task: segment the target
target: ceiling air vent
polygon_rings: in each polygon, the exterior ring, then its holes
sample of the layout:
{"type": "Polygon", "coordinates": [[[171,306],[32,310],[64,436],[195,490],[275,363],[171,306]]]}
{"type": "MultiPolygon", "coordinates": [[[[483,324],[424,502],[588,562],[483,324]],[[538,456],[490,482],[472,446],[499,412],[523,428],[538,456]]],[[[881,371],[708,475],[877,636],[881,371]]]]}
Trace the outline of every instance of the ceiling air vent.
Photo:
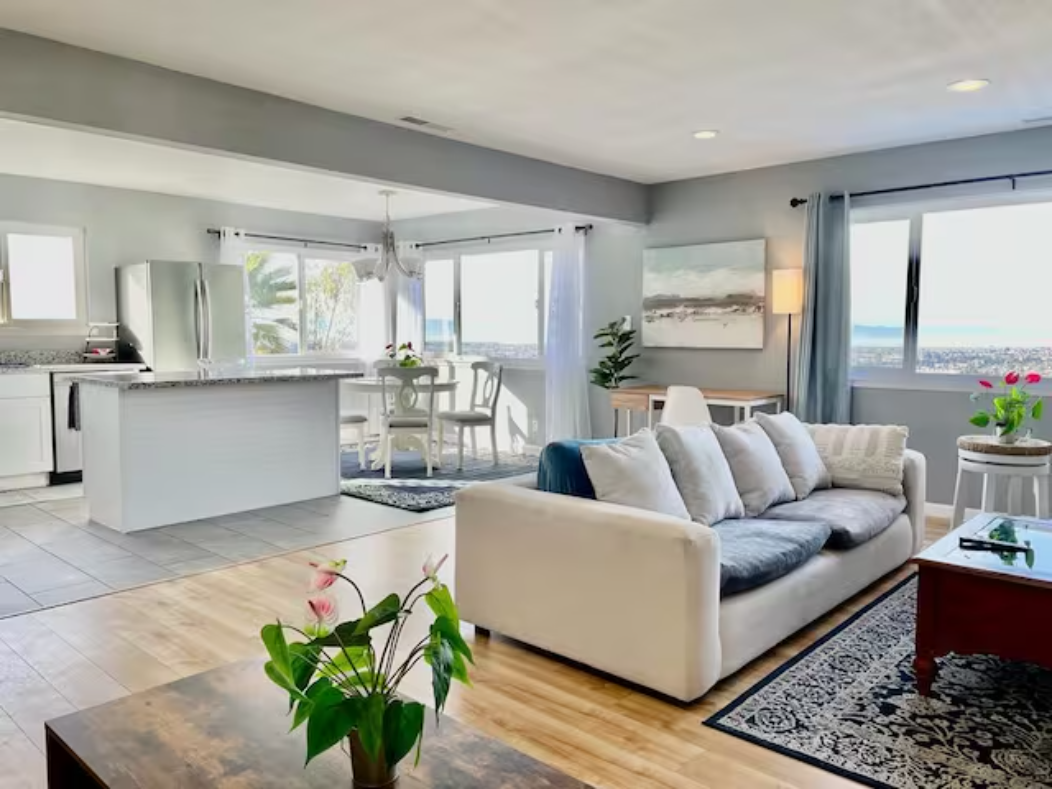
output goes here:
{"type": "Polygon", "coordinates": [[[452,128],[417,117],[413,116],[406,116],[399,118],[399,121],[416,127],[443,134],[453,132],[452,128]]]}

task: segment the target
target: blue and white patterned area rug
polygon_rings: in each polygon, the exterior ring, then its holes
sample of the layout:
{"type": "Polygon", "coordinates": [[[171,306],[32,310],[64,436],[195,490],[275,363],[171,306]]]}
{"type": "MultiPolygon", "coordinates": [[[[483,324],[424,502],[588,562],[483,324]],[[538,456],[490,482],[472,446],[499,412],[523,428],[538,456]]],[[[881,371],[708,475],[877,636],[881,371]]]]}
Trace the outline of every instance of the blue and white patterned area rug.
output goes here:
{"type": "MultiPolygon", "coordinates": [[[[916,694],[913,672],[916,578],[910,577],[704,722],[709,726],[872,787],[903,789],[1030,789],[1052,786],[1052,672],[1033,665],[1007,662],[988,656],[950,656],[941,660],[931,696],[924,698],[916,694]]],[[[1020,622],[1021,627],[1042,625],[1020,622]]]]}
{"type": "MultiPolygon", "coordinates": [[[[537,471],[536,459],[501,453],[496,467],[487,453],[477,459],[465,457],[463,471],[456,470],[456,453],[446,452],[443,467],[434,469],[432,477],[427,478],[425,465],[419,453],[396,451],[392,464],[392,479],[385,479],[383,469],[360,471],[357,451],[344,449],[341,458],[341,490],[344,495],[414,512],[425,512],[453,505],[456,490],[473,484],[516,476],[537,471]]],[[[370,450],[368,461],[373,458],[370,450]]]]}

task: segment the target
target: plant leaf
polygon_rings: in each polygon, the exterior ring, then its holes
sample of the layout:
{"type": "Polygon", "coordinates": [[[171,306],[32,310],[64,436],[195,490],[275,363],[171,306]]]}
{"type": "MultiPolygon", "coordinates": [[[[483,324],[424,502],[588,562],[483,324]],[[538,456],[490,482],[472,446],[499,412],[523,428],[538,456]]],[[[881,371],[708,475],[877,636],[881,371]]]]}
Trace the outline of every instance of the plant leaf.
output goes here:
{"type": "Polygon", "coordinates": [[[459,613],[448,587],[441,585],[434,588],[425,595],[425,599],[429,607],[437,617],[445,617],[451,621],[455,627],[459,627],[459,613]]]}
{"type": "Polygon", "coordinates": [[[337,690],[330,688],[330,692],[323,693],[316,699],[308,720],[307,731],[307,755],[305,764],[309,764],[312,759],[338,743],[360,724],[364,700],[358,697],[346,698],[337,690]]]}
{"type": "Polygon", "coordinates": [[[280,624],[267,624],[260,630],[260,636],[276,670],[288,678],[291,685],[292,672],[290,651],[284,635],[283,629],[280,624]]]}
{"type": "Polygon", "coordinates": [[[362,699],[361,714],[357,726],[362,745],[368,755],[374,759],[379,758],[383,744],[385,707],[386,707],[385,699],[382,693],[375,693],[362,699]]]}
{"type": "MultiPolygon", "coordinates": [[[[307,690],[315,673],[320,648],[305,644],[296,642],[288,646],[291,663],[291,676],[294,686],[301,691],[307,690]]],[[[290,696],[290,711],[295,699],[290,696]]]]}
{"type": "Polygon", "coordinates": [[[323,637],[316,638],[309,642],[310,646],[327,647],[339,647],[341,644],[346,647],[362,647],[367,646],[371,643],[371,639],[367,632],[360,634],[356,632],[361,620],[352,620],[338,625],[333,632],[323,637]]]}
{"type": "Polygon", "coordinates": [[[969,419],[970,423],[978,427],[987,427],[990,423],[990,415],[984,411],[978,411],[969,419]]]}
{"type": "Polygon", "coordinates": [[[411,751],[423,734],[425,707],[420,703],[394,700],[385,709],[383,723],[383,742],[386,761],[390,767],[398,763],[411,751]]]}
{"type": "Polygon", "coordinates": [[[454,653],[450,644],[444,640],[433,636],[431,642],[425,647],[424,656],[425,660],[432,668],[432,683],[435,703],[436,721],[438,720],[449,693],[454,659],[454,653]]]}
{"type": "MultiPolygon", "coordinates": [[[[296,707],[290,731],[294,730],[307,720],[319,699],[324,697],[328,692],[334,690],[330,681],[322,676],[307,689],[304,700],[299,701],[296,707]]],[[[343,696],[336,691],[340,698],[333,697],[329,703],[336,703],[343,696]]]]}
{"type": "Polygon", "coordinates": [[[269,661],[264,664],[264,672],[272,682],[288,692],[292,698],[298,701],[302,700],[306,697],[295,685],[291,677],[284,673],[275,665],[273,661],[269,661]]]}
{"type": "Polygon", "coordinates": [[[354,631],[355,635],[362,635],[374,628],[391,622],[396,619],[401,608],[401,602],[399,596],[392,593],[386,597],[373,607],[360,619],[354,631]]]}
{"type": "Polygon", "coordinates": [[[1043,409],[1043,399],[1038,398],[1034,404],[1031,411],[1031,415],[1033,419],[1038,420],[1042,419],[1043,409]]]}
{"type": "Polygon", "coordinates": [[[455,653],[463,655],[473,664],[473,656],[470,648],[464,640],[456,624],[446,616],[438,616],[431,626],[432,638],[436,637],[448,642],[455,653]]]}

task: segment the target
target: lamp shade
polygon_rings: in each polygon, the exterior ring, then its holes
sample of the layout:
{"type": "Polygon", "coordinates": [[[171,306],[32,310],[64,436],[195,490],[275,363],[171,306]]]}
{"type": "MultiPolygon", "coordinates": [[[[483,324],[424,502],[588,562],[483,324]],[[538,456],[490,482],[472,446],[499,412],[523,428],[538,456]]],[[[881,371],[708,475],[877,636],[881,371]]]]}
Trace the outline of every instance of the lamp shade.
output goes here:
{"type": "Polygon", "coordinates": [[[803,299],[803,269],[777,269],[772,272],[772,313],[778,315],[787,315],[798,314],[802,311],[803,299]]]}

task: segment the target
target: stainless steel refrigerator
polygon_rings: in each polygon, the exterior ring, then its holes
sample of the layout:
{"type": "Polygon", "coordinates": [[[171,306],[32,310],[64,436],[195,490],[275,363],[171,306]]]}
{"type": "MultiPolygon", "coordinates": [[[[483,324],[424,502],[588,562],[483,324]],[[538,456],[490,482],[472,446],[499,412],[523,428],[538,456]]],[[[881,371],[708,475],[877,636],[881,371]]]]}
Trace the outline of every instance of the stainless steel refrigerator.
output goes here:
{"type": "Polygon", "coordinates": [[[144,263],[118,267],[116,271],[119,333],[125,356],[132,347],[142,362],[155,371],[197,370],[200,362],[222,362],[243,359],[246,355],[244,276],[241,266],[172,261],[148,261],[144,263]]]}

